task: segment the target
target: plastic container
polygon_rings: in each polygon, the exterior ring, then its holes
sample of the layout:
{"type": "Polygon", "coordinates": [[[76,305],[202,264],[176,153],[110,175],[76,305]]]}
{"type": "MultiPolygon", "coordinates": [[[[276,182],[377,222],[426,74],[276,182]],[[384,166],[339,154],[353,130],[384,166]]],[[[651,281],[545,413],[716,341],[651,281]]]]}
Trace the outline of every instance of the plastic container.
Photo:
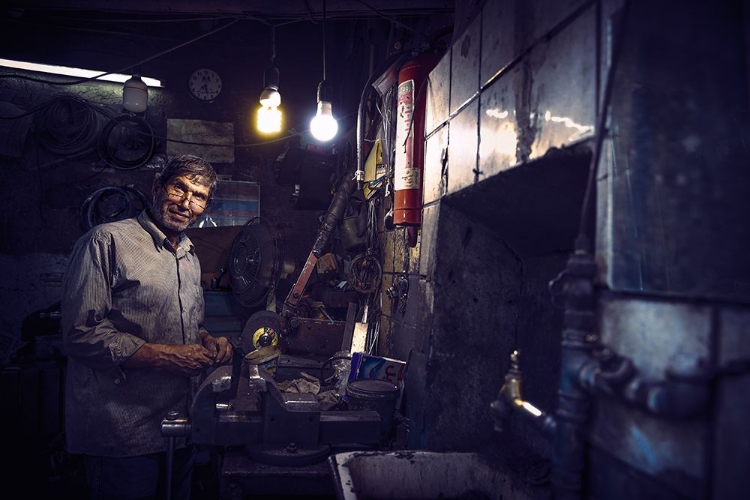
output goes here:
{"type": "Polygon", "coordinates": [[[398,386],[394,383],[378,379],[355,379],[348,382],[346,390],[348,405],[349,410],[373,410],[378,412],[381,421],[380,438],[381,444],[387,443],[390,434],[397,401],[400,391],[398,386]]]}

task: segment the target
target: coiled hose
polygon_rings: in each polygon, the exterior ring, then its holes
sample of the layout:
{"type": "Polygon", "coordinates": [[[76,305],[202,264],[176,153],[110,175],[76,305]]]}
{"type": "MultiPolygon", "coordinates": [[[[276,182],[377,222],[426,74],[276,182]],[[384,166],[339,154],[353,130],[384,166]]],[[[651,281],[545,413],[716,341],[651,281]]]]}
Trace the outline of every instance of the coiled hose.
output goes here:
{"type": "Polygon", "coordinates": [[[150,202],[142,192],[130,186],[119,187],[115,186],[108,186],[96,190],[85,200],[80,209],[81,221],[81,226],[84,231],[88,231],[95,226],[102,223],[115,221],[136,216],[144,209],[150,207],[150,202]]]}
{"type": "Polygon", "coordinates": [[[41,147],[51,153],[67,158],[80,158],[91,152],[96,153],[101,121],[101,112],[84,100],[76,96],[63,94],[52,98],[49,103],[34,113],[34,118],[33,122],[35,135],[41,147]]]}

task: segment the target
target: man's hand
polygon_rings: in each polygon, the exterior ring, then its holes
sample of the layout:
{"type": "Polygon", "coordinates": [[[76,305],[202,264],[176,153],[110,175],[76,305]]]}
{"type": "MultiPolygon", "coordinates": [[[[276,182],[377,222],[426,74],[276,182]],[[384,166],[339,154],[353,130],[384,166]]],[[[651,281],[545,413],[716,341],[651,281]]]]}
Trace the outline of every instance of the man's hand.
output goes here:
{"type": "Polygon", "coordinates": [[[198,344],[177,345],[155,344],[145,343],[130,358],[123,363],[123,367],[130,368],[147,368],[164,370],[181,376],[192,376],[200,374],[202,370],[214,364],[214,355],[205,348],[198,344]]]}
{"type": "Polygon", "coordinates": [[[232,359],[233,349],[231,344],[226,337],[214,337],[204,331],[201,334],[201,340],[203,345],[216,364],[221,365],[230,363],[232,359]]]}
{"type": "Polygon", "coordinates": [[[163,345],[164,353],[168,362],[165,368],[172,373],[191,376],[200,374],[202,370],[213,365],[214,363],[213,357],[209,350],[198,344],[189,344],[185,345],[163,345]]]}

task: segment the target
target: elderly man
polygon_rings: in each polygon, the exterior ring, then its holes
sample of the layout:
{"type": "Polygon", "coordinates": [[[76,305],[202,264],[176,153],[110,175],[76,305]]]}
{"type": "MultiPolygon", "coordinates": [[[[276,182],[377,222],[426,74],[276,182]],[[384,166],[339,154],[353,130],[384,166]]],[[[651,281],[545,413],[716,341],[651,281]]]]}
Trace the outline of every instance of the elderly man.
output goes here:
{"type": "MultiPolygon", "coordinates": [[[[167,439],[161,435],[161,420],[172,410],[186,417],[204,370],[214,365],[231,363],[232,347],[225,337],[214,338],[203,328],[204,304],[200,280],[200,264],[193,245],[184,232],[206,209],[217,182],[216,173],[210,164],[195,155],[172,157],[152,185],[153,207],[143,211],[138,217],[98,225],[82,236],[73,248],[63,283],[62,300],[62,322],[65,353],[68,357],[66,388],[66,440],[69,453],[83,455],[88,485],[92,499],[130,499],[163,498],[165,490],[167,439]]],[[[187,440],[179,439],[176,444],[169,490],[173,499],[189,500],[195,451],[187,440]]]]}

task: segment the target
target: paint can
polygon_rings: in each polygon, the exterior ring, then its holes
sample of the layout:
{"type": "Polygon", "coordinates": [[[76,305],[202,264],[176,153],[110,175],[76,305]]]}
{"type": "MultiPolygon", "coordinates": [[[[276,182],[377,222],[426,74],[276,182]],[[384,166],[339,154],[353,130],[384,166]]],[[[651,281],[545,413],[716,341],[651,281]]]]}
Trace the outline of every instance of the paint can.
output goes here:
{"type": "Polygon", "coordinates": [[[348,382],[346,389],[348,410],[374,410],[379,414],[381,423],[380,430],[380,438],[381,444],[386,444],[390,436],[397,401],[400,391],[397,385],[389,381],[378,379],[355,379],[348,382]]]}

